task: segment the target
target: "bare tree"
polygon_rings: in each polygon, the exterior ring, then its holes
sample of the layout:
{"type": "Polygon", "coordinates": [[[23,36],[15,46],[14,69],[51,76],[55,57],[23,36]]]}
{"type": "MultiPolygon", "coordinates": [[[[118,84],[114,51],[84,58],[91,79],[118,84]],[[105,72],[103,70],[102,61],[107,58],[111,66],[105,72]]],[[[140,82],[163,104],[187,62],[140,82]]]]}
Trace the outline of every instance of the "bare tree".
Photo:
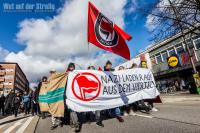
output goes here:
{"type": "Polygon", "coordinates": [[[147,15],[147,17],[150,21],[149,24],[154,28],[150,29],[153,34],[152,39],[154,41],[159,41],[166,38],[170,37],[178,33],[182,33],[182,30],[189,32],[193,34],[200,34],[200,0],[160,0],[157,2],[152,4],[148,4],[144,7],[137,9],[145,15],[147,15]]]}

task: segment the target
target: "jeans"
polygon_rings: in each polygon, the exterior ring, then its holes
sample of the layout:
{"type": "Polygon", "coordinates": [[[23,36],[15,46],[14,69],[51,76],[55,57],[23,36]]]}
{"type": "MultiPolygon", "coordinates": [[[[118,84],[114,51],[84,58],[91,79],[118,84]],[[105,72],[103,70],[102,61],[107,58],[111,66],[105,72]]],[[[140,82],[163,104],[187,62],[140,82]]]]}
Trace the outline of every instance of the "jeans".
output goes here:
{"type": "Polygon", "coordinates": [[[79,124],[78,115],[78,113],[71,110],[70,115],[72,122],[75,126],[79,126],[80,122],[79,124]]]}
{"type": "Polygon", "coordinates": [[[109,115],[112,117],[117,117],[121,116],[121,111],[119,107],[116,108],[108,110],[109,115]]]}
{"type": "Polygon", "coordinates": [[[31,104],[32,110],[31,109],[32,115],[37,114],[35,115],[40,114],[41,114],[39,107],[39,104],[37,103],[32,102],[31,104]]]}
{"type": "Polygon", "coordinates": [[[101,122],[102,121],[101,116],[101,111],[95,111],[95,118],[96,122],[101,122]]]}
{"type": "Polygon", "coordinates": [[[14,107],[14,113],[15,117],[17,117],[18,111],[20,105],[19,104],[15,104],[14,107]]]}
{"type": "Polygon", "coordinates": [[[24,104],[25,114],[28,114],[29,112],[29,108],[28,110],[29,106],[28,108],[29,102],[25,102],[24,104]]]}
{"type": "Polygon", "coordinates": [[[4,105],[0,105],[0,111],[4,117],[4,105]]]}
{"type": "Polygon", "coordinates": [[[51,117],[52,119],[52,123],[53,125],[57,125],[57,126],[61,124],[61,119],[53,116],[51,117]]]}

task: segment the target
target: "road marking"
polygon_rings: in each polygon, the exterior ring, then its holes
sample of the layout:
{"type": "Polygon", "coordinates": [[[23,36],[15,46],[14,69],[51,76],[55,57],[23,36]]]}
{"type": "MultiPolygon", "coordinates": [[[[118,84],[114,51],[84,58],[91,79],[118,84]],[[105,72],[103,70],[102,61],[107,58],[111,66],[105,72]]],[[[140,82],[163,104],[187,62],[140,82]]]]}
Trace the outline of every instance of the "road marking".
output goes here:
{"type": "Polygon", "coordinates": [[[139,114],[135,114],[135,116],[143,117],[148,118],[153,118],[153,116],[143,115],[139,114]]]}
{"type": "Polygon", "coordinates": [[[25,119],[22,119],[20,120],[14,124],[14,125],[10,127],[6,130],[2,133],[9,133],[13,130],[18,126],[22,124],[20,123],[25,119]]]}
{"type": "Polygon", "coordinates": [[[28,120],[15,132],[18,133],[23,133],[30,123],[34,117],[32,117],[28,118],[28,120]]]}
{"type": "Polygon", "coordinates": [[[0,128],[1,129],[7,125],[8,124],[3,124],[5,125],[1,125],[0,128]]]}

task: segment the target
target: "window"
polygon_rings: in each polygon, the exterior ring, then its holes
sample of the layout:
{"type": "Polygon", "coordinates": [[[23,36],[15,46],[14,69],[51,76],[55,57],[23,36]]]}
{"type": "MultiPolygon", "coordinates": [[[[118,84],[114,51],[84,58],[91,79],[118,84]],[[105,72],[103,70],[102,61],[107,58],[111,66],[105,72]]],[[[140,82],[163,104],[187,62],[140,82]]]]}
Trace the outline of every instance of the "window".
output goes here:
{"type": "Polygon", "coordinates": [[[162,53],[162,57],[164,62],[167,61],[168,56],[167,52],[162,52],[161,55],[162,53]]]}
{"type": "Polygon", "coordinates": [[[12,85],[12,82],[4,82],[4,85],[12,85]]]}
{"type": "Polygon", "coordinates": [[[177,54],[179,55],[184,52],[184,49],[182,45],[181,45],[177,47],[176,48],[177,54]]]}
{"type": "Polygon", "coordinates": [[[152,65],[155,65],[156,63],[155,57],[153,57],[155,56],[151,57],[151,61],[152,65]]]}
{"type": "Polygon", "coordinates": [[[195,40],[194,41],[196,48],[196,49],[200,49],[200,38],[199,38],[195,40]]]}
{"type": "Polygon", "coordinates": [[[6,72],[14,72],[14,69],[6,69],[6,72]]]}
{"type": "Polygon", "coordinates": [[[6,74],[5,79],[13,79],[15,77],[12,75],[7,75],[6,74]]]}
{"type": "Polygon", "coordinates": [[[173,54],[177,54],[176,53],[174,48],[170,48],[169,50],[168,48],[169,56],[175,55],[173,54]]]}
{"type": "Polygon", "coordinates": [[[162,62],[162,58],[160,54],[157,54],[156,57],[156,62],[157,64],[162,62]]]}

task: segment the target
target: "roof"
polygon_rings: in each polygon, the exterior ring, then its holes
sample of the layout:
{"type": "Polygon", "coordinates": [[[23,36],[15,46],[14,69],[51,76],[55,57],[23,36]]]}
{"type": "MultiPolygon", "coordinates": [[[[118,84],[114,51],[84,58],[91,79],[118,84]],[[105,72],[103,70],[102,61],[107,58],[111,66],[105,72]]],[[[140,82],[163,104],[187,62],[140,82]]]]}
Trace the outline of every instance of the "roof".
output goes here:
{"type": "MultiPolygon", "coordinates": [[[[177,33],[177,34],[171,37],[165,39],[156,43],[154,43],[149,46],[152,46],[148,48],[137,55],[136,57],[140,57],[139,56],[148,52],[154,51],[153,50],[158,48],[162,46],[175,40],[181,37],[183,35],[181,33],[177,33]]],[[[186,33],[184,34],[187,34],[191,31],[189,30],[185,30],[186,33]]],[[[196,25],[198,26],[196,27],[200,27],[200,23],[196,25]]]]}
{"type": "Polygon", "coordinates": [[[25,77],[28,82],[29,82],[26,76],[22,70],[18,63],[14,62],[0,62],[0,66],[2,64],[13,64],[17,65],[19,69],[20,69],[22,73],[25,77]]]}

